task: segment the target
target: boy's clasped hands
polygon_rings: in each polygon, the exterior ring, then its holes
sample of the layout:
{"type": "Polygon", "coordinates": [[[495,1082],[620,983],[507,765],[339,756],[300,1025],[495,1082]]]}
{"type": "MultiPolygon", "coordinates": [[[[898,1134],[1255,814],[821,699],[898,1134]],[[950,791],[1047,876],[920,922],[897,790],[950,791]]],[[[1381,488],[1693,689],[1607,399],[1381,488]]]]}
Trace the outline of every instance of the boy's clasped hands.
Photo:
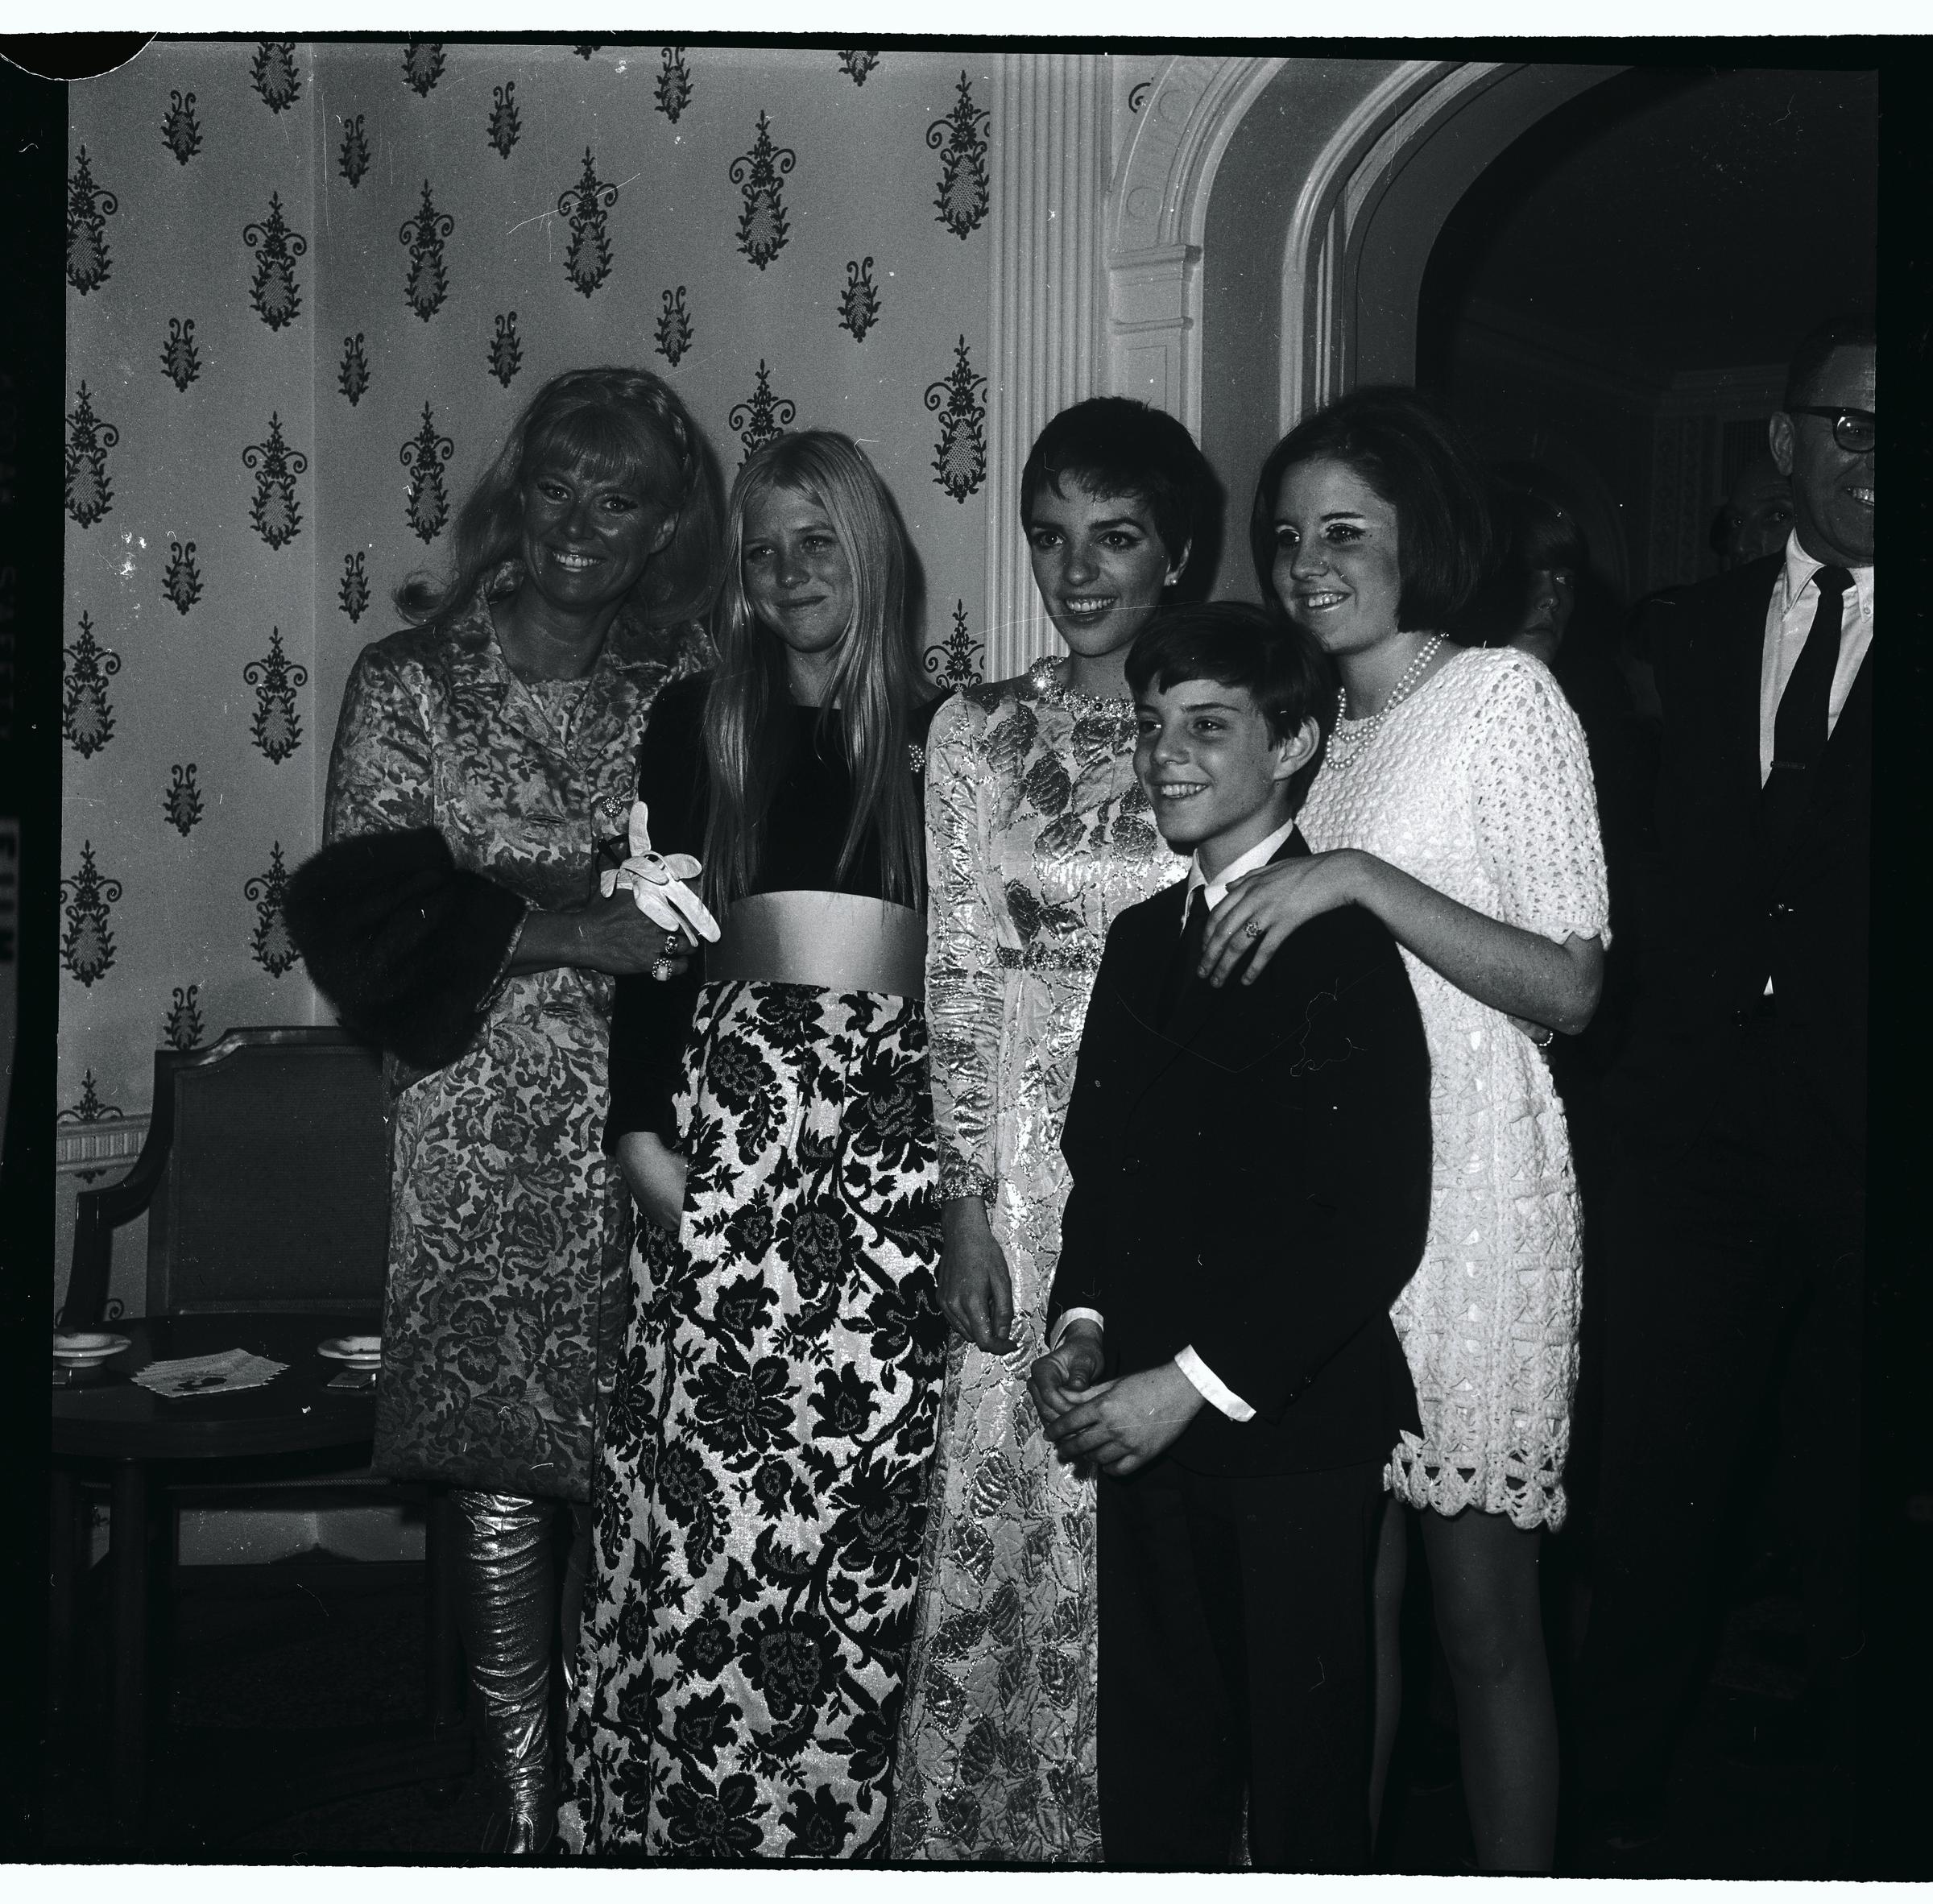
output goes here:
{"type": "Polygon", "coordinates": [[[1091,1461],[1111,1477],[1123,1478],[1146,1465],[1174,1442],[1204,1403],[1200,1393],[1174,1360],[1110,1381],[1102,1381],[1103,1335],[1099,1325],[1078,1317],[1063,1329],[1058,1345],[1034,1362],[1029,1379],[1029,1393],[1060,1456],[1069,1463],[1091,1461]]]}

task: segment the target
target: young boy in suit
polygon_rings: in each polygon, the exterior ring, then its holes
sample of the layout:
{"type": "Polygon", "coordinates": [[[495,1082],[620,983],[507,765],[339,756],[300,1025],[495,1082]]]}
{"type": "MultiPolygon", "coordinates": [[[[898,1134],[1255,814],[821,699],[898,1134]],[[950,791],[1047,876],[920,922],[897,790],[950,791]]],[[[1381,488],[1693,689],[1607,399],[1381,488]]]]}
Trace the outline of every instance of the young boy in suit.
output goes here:
{"type": "Polygon", "coordinates": [[[1033,1365],[1030,1389],[1061,1457],[1099,1467],[1099,1777],[1103,1856],[1114,1867],[1203,1869],[1227,1864],[1247,1787],[1250,1854],[1258,1869],[1344,1872],[1364,1869],[1368,1854],[1369,1582],[1386,1455],[1417,1419],[1414,1391],[1387,1311],[1421,1257],[1431,1178],[1427,1048],[1401,955],[1383,925],[1360,908],[1331,911],[1300,928],[1254,981],[1213,987],[1196,972],[1207,914],[1243,873],[1307,850],[1293,826],[1335,701],[1333,674],[1313,638],[1243,603],[1172,610],[1142,631],[1126,662],[1140,730],[1136,768],[1165,840],[1193,856],[1187,878],[1116,918],[1095,980],[1062,1144],[1073,1176],[1050,1310],[1053,1347],[1033,1365]]]}

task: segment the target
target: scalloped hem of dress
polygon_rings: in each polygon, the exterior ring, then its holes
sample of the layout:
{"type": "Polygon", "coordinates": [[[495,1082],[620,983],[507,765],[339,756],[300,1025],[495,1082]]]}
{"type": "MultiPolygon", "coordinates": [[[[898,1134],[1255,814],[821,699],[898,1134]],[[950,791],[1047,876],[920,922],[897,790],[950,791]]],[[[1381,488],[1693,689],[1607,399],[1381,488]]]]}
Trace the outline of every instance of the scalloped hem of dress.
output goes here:
{"type": "Polygon", "coordinates": [[[1482,1513],[1506,1517],[1520,1529],[1557,1531],[1567,1517],[1568,1500],[1561,1484],[1527,1484],[1514,1492],[1506,1484],[1480,1489],[1476,1479],[1406,1432],[1384,1469],[1384,1487],[1405,1505],[1451,1517],[1471,1507],[1482,1513]]]}

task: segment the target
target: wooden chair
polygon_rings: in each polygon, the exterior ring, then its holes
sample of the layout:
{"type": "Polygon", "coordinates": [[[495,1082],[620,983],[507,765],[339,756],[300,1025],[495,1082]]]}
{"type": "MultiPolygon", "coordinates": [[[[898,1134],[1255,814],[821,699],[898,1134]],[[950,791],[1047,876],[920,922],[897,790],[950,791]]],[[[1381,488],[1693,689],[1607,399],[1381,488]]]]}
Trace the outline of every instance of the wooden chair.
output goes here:
{"type": "MultiPolygon", "coordinates": [[[[150,1315],[271,1310],[372,1314],[383,1306],[389,1216],[389,1145],[380,1053],[333,1028],[273,1026],[233,1029],[209,1048],[155,1053],[151,1122],[143,1149],[124,1179],[77,1196],[72,1263],[59,1324],[69,1331],[106,1327],[114,1231],[147,1213],[147,1313],[150,1315]]],[[[448,1780],[464,1683],[453,1619],[453,1528],[444,1491],[395,1484],[361,1466],[292,1455],[243,1463],[217,1480],[202,1475],[167,1488],[169,1569],[178,1509],[192,1505],[311,1505],[400,1499],[426,1505],[426,1715],[432,1736],[442,1743],[431,1769],[416,1775],[395,1749],[319,1782],[308,1768],[306,1803],[420,1776],[448,1780]]],[[[85,1536],[77,1471],[56,1468],[55,1480],[53,1663],[56,1710],[71,1698],[71,1649],[85,1536]]]]}

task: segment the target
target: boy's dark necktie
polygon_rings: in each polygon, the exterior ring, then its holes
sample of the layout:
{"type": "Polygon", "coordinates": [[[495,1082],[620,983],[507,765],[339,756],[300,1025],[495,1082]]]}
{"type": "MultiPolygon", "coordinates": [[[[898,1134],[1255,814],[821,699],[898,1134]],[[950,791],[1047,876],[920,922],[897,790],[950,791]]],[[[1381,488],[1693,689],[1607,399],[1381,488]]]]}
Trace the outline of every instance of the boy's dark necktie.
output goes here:
{"type": "Polygon", "coordinates": [[[1192,891],[1182,936],[1165,978],[1159,1004],[1159,1020],[1164,1026],[1171,1020],[1201,959],[1209,916],[1205,887],[1197,886],[1192,891]]]}
{"type": "Polygon", "coordinates": [[[1831,691],[1840,656],[1844,594],[1853,582],[1848,569],[1827,565],[1814,576],[1819,599],[1807,638],[1778,703],[1774,726],[1774,761],[1763,791],[1764,813],[1774,834],[1783,834],[1807,802],[1807,780],[1827,743],[1831,691]]]}

